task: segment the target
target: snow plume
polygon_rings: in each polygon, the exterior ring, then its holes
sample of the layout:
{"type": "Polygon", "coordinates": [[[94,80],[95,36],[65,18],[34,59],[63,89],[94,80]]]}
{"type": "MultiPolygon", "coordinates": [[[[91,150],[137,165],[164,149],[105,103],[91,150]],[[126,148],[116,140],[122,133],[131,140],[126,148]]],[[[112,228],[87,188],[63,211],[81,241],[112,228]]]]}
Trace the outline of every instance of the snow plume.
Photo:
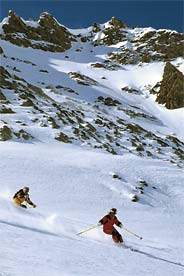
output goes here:
{"type": "Polygon", "coordinates": [[[53,226],[54,224],[52,215],[52,223],[51,220],[51,216],[47,216],[38,212],[34,210],[34,211],[29,208],[27,209],[22,208],[15,205],[14,204],[3,197],[1,197],[1,204],[2,202],[3,206],[1,209],[0,219],[0,223],[25,230],[33,231],[42,233],[44,234],[57,235],[57,233],[53,232],[53,226]]]}

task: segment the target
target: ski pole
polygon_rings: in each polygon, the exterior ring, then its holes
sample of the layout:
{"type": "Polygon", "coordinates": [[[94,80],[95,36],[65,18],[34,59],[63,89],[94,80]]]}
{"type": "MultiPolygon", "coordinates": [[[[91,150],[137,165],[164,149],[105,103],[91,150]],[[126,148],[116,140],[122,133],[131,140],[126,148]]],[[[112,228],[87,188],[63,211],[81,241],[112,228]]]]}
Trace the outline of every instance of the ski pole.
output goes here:
{"type": "Polygon", "coordinates": [[[141,240],[144,239],[142,237],[134,233],[123,226],[122,225],[122,229],[123,229],[131,234],[135,236],[141,240]]]}
{"type": "Polygon", "coordinates": [[[96,225],[95,225],[89,228],[82,231],[76,234],[78,235],[82,234],[96,228],[100,225],[98,224],[96,225]]]}

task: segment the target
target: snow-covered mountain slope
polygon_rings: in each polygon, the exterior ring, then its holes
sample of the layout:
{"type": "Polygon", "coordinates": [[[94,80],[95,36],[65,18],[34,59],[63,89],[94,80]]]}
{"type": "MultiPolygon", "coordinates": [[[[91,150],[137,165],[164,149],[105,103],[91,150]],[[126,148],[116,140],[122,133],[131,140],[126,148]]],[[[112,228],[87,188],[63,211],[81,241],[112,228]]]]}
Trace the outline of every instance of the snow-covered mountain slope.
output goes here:
{"type": "Polygon", "coordinates": [[[104,24],[96,24],[86,29],[74,30],[68,29],[47,13],[42,14],[38,21],[27,21],[10,12],[9,16],[0,24],[1,47],[0,134],[0,157],[1,184],[0,203],[1,207],[0,220],[1,249],[0,254],[0,276],[19,276],[21,271],[26,271],[26,275],[82,276],[91,275],[122,275],[129,276],[158,275],[181,276],[184,268],[183,203],[183,164],[184,134],[183,130],[184,112],[182,100],[182,86],[184,67],[182,52],[183,35],[169,30],[155,30],[151,28],[131,28],[115,18],[104,24]],[[120,230],[128,248],[114,245],[110,236],[105,235],[100,227],[80,236],[75,235],[82,230],[96,224],[112,207],[118,208],[118,217],[126,227],[141,236],[143,240],[138,239],[124,230],[120,230]],[[38,205],[36,209],[21,210],[12,204],[12,195],[23,186],[30,186],[31,199],[38,205]],[[162,105],[157,102],[159,95],[169,98],[162,105]],[[172,93],[163,96],[169,82],[172,93]],[[166,109],[167,105],[176,109],[166,109]]]}
{"type": "MultiPolygon", "coordinates": [[[[168,110],[155,102],[155,95],[149,94],[149,88],[161,81],[164,62],[159,62],[137,65],[126,65],[116,70],[109,70],[105,68],[95,68],[90,65],[102,58],[101,53],[107,53],[110,47],[102,46],[96,47],[90,55],[91,43],[85,43],[81,52],[76,52],[80,43],[75,43],[73,48],[63,53],[53,53],[19,47],[2,40],[4,54],[2,58],[2,89],[1,124],[2,140],[13,138],[14,140],[27,139],[38,141],[59,140],[65,142],[84,145],[88,147],[99,148],[115,154],[121,154],[125,152],[132,152],[139,155],[170,159],[173,162],[179,162],[183,145],[182,141],[184,136],[180,126],[183,120],[183,109],[168,110]]],[[[181,58],[173,62],[180,67],[181,58]]]]}
{"type": "Polygon", "coordinates": [[[61,144],[61,146],[55,145],[24,144],[12,142],[7,142],[4,146],[1,142],[1,197],[0,229],[1,237],[0,266],[2,275],[19,275],[21,267],[29,275],[77,275],[135,275],[135,270],[137,275],[162,275],[177,276],[182,275],[184,262],[183,257],[183,207],[183,175],[182,170],[165,161],[153,160],[134,156],[129,154],[122,156],[114,156],[107,153],[99,153],[80,148],[76,146],[61,144]],[[120,229],[127,246],[137,249],[136,252],[114,245],[110,236],[104,235],[100,227],[80,236],[75,235],[80,231],[93,225],[114,205],[118,210],[118,217],[128,229],[143,237],[142,241],[120,229]],[[13,206],[11,196],[23,185],[29,185],[31,189],[31,199],[38,205],[36,209],[20,210],[13,206]],[[145,181],[149,185],[143,187],[144,194],[139,194],[137,187],[141,187],[141,182],[145,181]],[[131,202],[131,194],[137,194],[141,199],[137,202],[131,202]],[[113,178],[114,173],[118,175],[122,179],[113,178]]]}

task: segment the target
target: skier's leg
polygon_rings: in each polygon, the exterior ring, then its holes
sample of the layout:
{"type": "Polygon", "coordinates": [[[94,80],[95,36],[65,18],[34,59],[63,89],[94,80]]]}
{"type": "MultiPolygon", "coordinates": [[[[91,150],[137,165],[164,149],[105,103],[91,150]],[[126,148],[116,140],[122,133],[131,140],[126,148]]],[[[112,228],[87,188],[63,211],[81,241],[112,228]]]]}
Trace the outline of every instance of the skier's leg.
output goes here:
{"type": "Polygon", "coordinates": [[[18,206],[23,208],[27,208],[26,205],[20,203],[22,202],[18,201],[20,200],[16,198],[14,199],[13,200],[14,204],[18,206]]]}
{"type": "Polygon", "coordinates": [[[20,206],[21,206],[21,203],[18,198],[14,198],[13,201],[15,205],[20,206]]]}
{"type": "Polygon", "coordinates": [[[123,239],[120,233],[118,231],[118,238],[120,243],[123,243],[123,239]]]}
{"type": "Polygon", "coordinates": [[[23,204],[19,205],[23,208],[27,208],[27,206],[23,204]]]}
{"type": "Polygon", "coordinates": [[[106,229],[107,228],[104,229],[103,230],[103,231],[105,234],[112,235],[112,229],[108,229],[110,228],[106,229]]]}
{"type": "Polygon", "coordinates": [[[119,241],[115,230],[114,232],[113,230],[112,234],[112,238],[115,243],[118,243],[119,241]]]}
{"type": "Polygon", "coordinates": [[[119,232],[114,228],[112,232],[112,238],[114,242],[119,243],[119,242],[122,243],[123,241],[123,239],[119,232]]]}

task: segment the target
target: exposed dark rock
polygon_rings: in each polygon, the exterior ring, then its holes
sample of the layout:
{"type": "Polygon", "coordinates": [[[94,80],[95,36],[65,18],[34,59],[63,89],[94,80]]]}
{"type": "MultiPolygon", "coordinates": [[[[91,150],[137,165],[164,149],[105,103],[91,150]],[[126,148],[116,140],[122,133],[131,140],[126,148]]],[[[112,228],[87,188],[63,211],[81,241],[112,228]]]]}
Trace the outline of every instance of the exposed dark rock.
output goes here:
{"type": "Polygon", "coordinates": [[[59,135],[55,137],[56,140],[66,143],[71,143],[71,139],[65,134],[61,132],[60,133],[59,135]]]}
{"type": "Polygon", "coordinates": [[[140,94],[140,92],[136,89],[125,86],[126,87],[122,87],[121,90],[129,93],[140,94]]]}
{"type": "Polygon", "coordinates": [[[2,92],[0,90],[0,101],[6,101],[6,98],[2,92]]]}
{"type": "Polygon", "coordinates": [[[140,59],[140,55],[139,57],[138,51],[137,53],[136,51],[125,48],[122,47],[122,52],[115,53],[113,52],[108,54],[109,58],[114,61],[115,61],[120,64],[124,65],[125,64],[137,64],[140,59]]]}
{"type": "Polygon", "coordinates": [[[114,173],[112,175],[113,178],[121,180],[122,179],[118,174],[114,173]]]}
{"type": "Polygon", "coordinates": [[[124,23],[120,20],[114,17],[113,16],[109,23],[113,26],[117,28],[127,28],[128,27],[127,24],[124,23]]]}
{"type": "Polygon", "coordinates": [[[51,124],[52,128],[58,129],[59,127],[59,126],[56,122],[54,118],[50,117],[49,116],[48,120],[51,124]]]}
{"type": "MultiPolygon", "coordinates": [[[[94,46],[98,46],[99,45],[104,44],[109,46],[117,43],[121,41],[125,40],[126,36],[126,31],[122,29],[127,27],[127,25],[120,20],[114,17],[112,17],[112,18],[109,22],[109,26],[103,30],[104,38],[100,40],[95,40],[93,43],[94,46]]],[[[100,26],[96,25],[95,24],[95,28],[93,27],[94,32],[96,32],[100,31],[100,26]]]]}
{"type": "Polygon", "coordinates": [[[168,62],[165,65],[163,77],[156,101],[161,104],[165,104],[165,107],[169,109],[174,109],[184,107],[184,76],[175,66],[168,62]]]}
{"type": "Polygon", "coordinates": [[[114,106],[122,104],[117,100],[114,100],[110,97],[107,97],[106,99],[105,97],[104,104],[108,106],[114,106]]]}
{"type": "Polygon", "coordinates": [[[0,54],[3,54],[4,53],[2,47],[0,47],[0,54]]]}
{"type": "Polygon", "coordinates": [[[165,30],[162,31],[158,31],[157,33],[158,35],[153,44],[153,41],[150,41],[150,45],[151,43],[153,47],[153,50],[164,55],[165,60],[170,60],[179,56],[184,57],[184,34],[181,34],[176,32],[172,32],[165,30]]]}
{"type": "Polygon", "coordinates": [[[10,128],[9,127],[4,125],[1,129],[0,127],[0,141],[6,141],[11,139],[12,137],[12,132],[10,128]]]}
{"type": "Polygon", "coordinates": [[[101,102],[105,104],[103,105],[112,106],[116,106],[121,104],[118,100],[114,99],[113,99],[110,97],[105,98],[101,96],[99,96],[97,100],[99,102],[101,102]]]}
{"type": "Polygon", "coordinates": [[[76,80],[78,84],[89,86],[93,85],[97,85],[98,84],[97,81],[96,81],[93,79],[85,75],[79,74],[81,73],[74,72],[70,72],[68,73],[70,77],[76,80]]]}
{"type": "Polygon", "coordinates": [[[93,32],[96,33],[100,31],[101,29],[99,24],[98,23],[94,23],[92,29],[93,32]]]}
{"type": "Polygon", "coordinates": [[[158,82],[148,91],[152,94],[157,94],[159,92],[160,88],[161,82],[158,82]]]}
{"type": "Polygon", "coordinates": [[[13,43],[19,46],[29,47],[56,52],[62,52],[71,47],[71,41],[75,39],[75,38],[65,27],[61,26],[53,16],[47,13],[42,13],[40,16],[37,27],[29,26],[25,24],[21,18],[11,11],[9,14],[7,23],[3,25],[4,35],[2,35],[2,39],[8,40],[13,43]],[[42,41],[48,42],[48,44],[44,43],[43,45],[42,41]],[[30,40],[35,40],[34,43],[30,40]]]}
{"type": "Polygon", "coordinates": [[[40,69],[39,72],[46,73],[48,73],[48,71],[44,69],[40,69]]]}
{"type": "Polygon", "coordinates": [[[114,26],[104,29],[103,33],[105,34],[105,38],[104,36],[103,41],[104,44],[109,46],[117,43],[121,41],[124,41],[126,37],[125,33],[118,27],[117,26],[114,26]]]}
{"type": "Polygon", "coordinates": [[[0,84],[1,88],[5,88],[14,89],[14,86],[11,80],[11,83],[8,79],[12,78],[11,77],[11,76],[7,70],[2,66],[0,66],[0,84]]]}
{"type": "Polygon", "coordinates": [[[40,35],[42,36],[45,41],[49,41],[55,44],[60,45],[65,45],[66,48],[70,48],[71,44],[70,36],[71,37],[73,41],[74,37],[69,33],[65,27],[61,26],[53,16],[47,13],[42,13],[39,20],[40,27],[39,30],[40,35]]]}
{"type": "Polygon", "coordinates": [[[139,182],[140,186],[144,187],[145,185],[147,188],[148,184],[145,180],[139,180],[139,182]]]}
{"type": "Polygon", "coordinates": [[[15,112],[10,108],[3,105],[0,107],[0,114],[14,114],[15,112]]]}
{"type": "Polygon", "coordinates": [[[132,203],[133,202],[137,202],[139,199],[137,195],[132,195],[131,198],[132,203]]]}
{"type": "Polygon", "coordinates": [[[21,104],[21,106],[25,107],[29,107],[34,106],[34,104],[31,99],[27,99],[26,101],[21,104]]]}
{"type": "Polygon", "coordinates": [[[143,151],[144,151],[144,148],[142,144],[141,144],[137,146],[136,149],[138,152],[143,151]]]}
{"type": "Polygon", "coordinates": [[[3,29],[5,33],[5,34],[14,33],[22,33],[26,32],[26,25],[19,16],[16,15],[13,11],[9,11],[8,18],[8,23],[4,24],[3,25],[3,29]]]}
{"type": "Polygon", "coordinates": [[[98,63],[100,62],[93,63],[90,65],[91,67],[98,68],[104,68],[108,70],[116,70],[120,68],[120,65],[115,63],[115,62],[109,60],[105,60],[104,63],[98,63]]]}
{"type": "Polygon", "coordinates": [[[88,37],[81,37],[81,42],[85,42],[84,43],[90,40],[89,39],[88,37]]]}
{"type": "Polygon", "coordinates": [[[15,136],[19,139],[28,140],[33,139],[33,136],[28,133],[22,129],[20,130],[18,131],[20,132],[14,132],[15,136]]]}
{"type": "MultiPolygon", "coordinates": [[[[126,36],[126,31],[120,34],[124,34],[125,38],[131,45],[136,47],[136,50],[131,49],[124,46],[121,47],[122,52],[114,52],[109,54],[109,58],[121,64],[136,64],[139,62],[149,63],[149,62],[158,60],[163,61],[169,61],[180,56],[180,57],[184,57],[184,35],[179,33],[165,30],[161,31],[154,31],[148,32],[139,38],[131,40],[126,36]]],[[[118,41],[122,41],[123,37],[117,36],[122,39],[118,41]]]]}

